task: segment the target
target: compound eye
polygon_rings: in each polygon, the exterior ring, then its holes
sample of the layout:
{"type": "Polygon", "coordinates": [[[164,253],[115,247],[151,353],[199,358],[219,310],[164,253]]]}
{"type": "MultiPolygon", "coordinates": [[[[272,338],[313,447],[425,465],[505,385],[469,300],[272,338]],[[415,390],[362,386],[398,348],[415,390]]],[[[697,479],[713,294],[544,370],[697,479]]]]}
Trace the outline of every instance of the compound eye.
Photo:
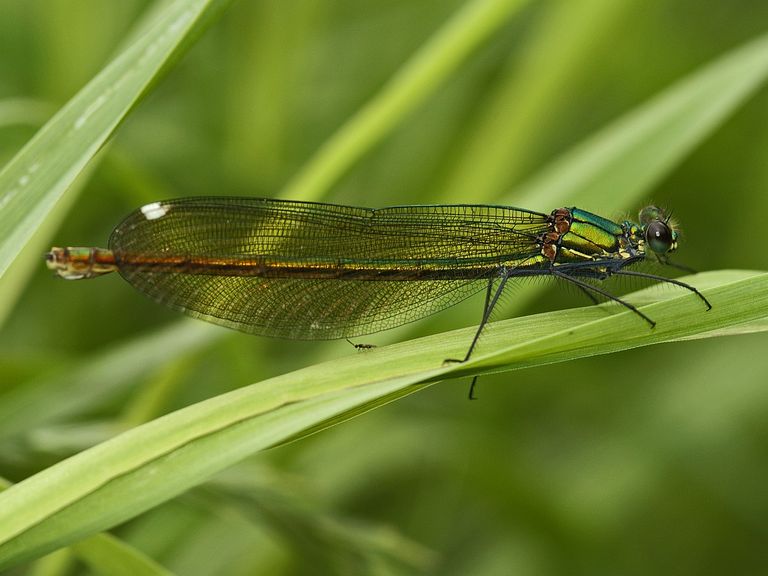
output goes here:
{"type": "Polygon", "coordinates": [[[667,224],[661,221],[655,221],[648,224],[645,231],[646,241],[648,245],[655,253],[664,254],[671,250],[673,243],[673,235],[671,230],[667,224]]]}

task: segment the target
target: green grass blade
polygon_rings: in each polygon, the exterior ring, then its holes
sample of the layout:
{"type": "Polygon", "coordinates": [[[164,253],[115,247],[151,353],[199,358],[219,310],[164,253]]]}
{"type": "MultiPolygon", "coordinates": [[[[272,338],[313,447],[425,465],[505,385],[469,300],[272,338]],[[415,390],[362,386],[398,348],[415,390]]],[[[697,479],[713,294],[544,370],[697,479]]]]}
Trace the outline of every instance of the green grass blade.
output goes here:
{"type": "Polygon", "coordinates": [[[181,321],[150,335],[143,334],[134,340],[125,342],[81,360],[75,368],[64,366],[57,371],[16,387],[0,396],[0,439],[16,436],[41,425],[56,422],[93,408],[135,383],[137,379],[166,364],[169,358],[184,357],[228,335],[228,331],[193,321],[181,321]]]}
{"type": "Polygon", "coordinates": [[[576,202],[583,207],[599,207],[607,214],[635,205],[640,199],[763,85],[768,77],[768,34],[764,34],[726,54],[678,82],[648,102],[597,133],[514,191],[508,202],[529,208],[545,210],[576,202]]]}
{"type": "Polygon", "coordinates": [[[527,0],[471,0],[415,54],[379,93],[331,137],[319,151],[282,191],[281,197],[297,200],[317,200],[352,165],[395,127],[445,81],[474,49],[491,35],[525,4],[527,0]]]}
{"type": "MultiPolygon", "coordinates": [[[[76,544],[69,549],[75,556],[91,567],[95,574],[110,576],[168,576],[172,574],[140,551],[108,534],[98,534],[76,544]]],[[[13,484],[0,476],[0,492],[10,488],[13,484]]]]}
{"type": "Polygon", "coordinates": [[[200,30],[203,24],[229,0],[178,0],[168,4],[141,28],[141,34],[47,123],[32,139],[0,172],[0,278],[76,178],[143,95],[178,54],[200,30]]]}
{"type": "MultiPolygon", "coordinates": [[[[706,335],[717,336],[726,333],[750,333],[760,330],[768,316],[768,273],[760,272],[724,270],[699,274],[688,278],[712,303],[713,309],[708,311],[699,298],[694,295],[654,286],[628,296],[627,301],[634,303],[657,323],[655,328],[651,329],[632,313],[608,304],[546,314],[547,326],[541,331],[537,320],[522,331],[528,335],[527,341],[514,343],[500,330],[498,335],[491,332],[484,345],[490,348],[492,340],[498,346],[486,359],[480,355],[472,363],[480,367],[487,366],[493,370],[522,368],[608,353],[654,344],[678,341],[706,335]]],[[[539,315],[518,320],[526,322],[536,319],[539,315]]]]}
{"type": "Polygon", "coordinates": [[[99,534],[71,546],[73,554],[90,568],[95,575],[102,576],[171,576],[172,572],[167,570],[137,549],[108,534],[99,534]]]}
{"type": "Polygon", "coordinates": [[[470,201],[474,203],[492,202],[530,167],[531,159],[536,157],[544,139],[551,135],[566,116],[567,98],[563,98],[589,69],[583,64],[601,59],[606,37],[610,37],[635,8],[636,0],[616,0],[609,2],[598,0],[583,0],[579,2],[560,2],[547,5],[531,39],[522,50],[510,53],[505,76],[489,87],[489,93],[480,103],[477,120],[464,131],[455,160],[448,169],[441,201],[461,203],[470,201]]]}
{"type": "Polygon", "coordinates": [[[708,313],[697,296],[675,290],[648,289],[627,297],[658,322],[654,330],[640,319],[616,306],[597,306],[548,313],[496,323],[488,331],[472,361],[462,365],[443,365],[443,359],[462,355],[475,330],[469,328],[365,352],[280,376],[200,403],[141,426],[53,466],[0,494],[0,568],[40,555],[131,518],[201,482],[218,471],[258,451],[323,428],[445,378],[534,366],[732,330],[739,325],[746,332],[768,325],[768,272],[722,271],[697,275],[693,280],[714,306],[708,313]]]}
{"type": "Polygon", "coordinates": [[[48,216],[28,239],[8,268],[5,275],[0,278],[0,329],[8,317],[13,311],[29,280],[35,271],[41,267],[42,263],[41,255],[45,253],[50,247],[50,238],[54,231],[61,225],[83,186],[89,179],[93,170],[93,164],[85,167],[79,175],[70,186],[69,192],[63,196],[57,205],[57,209],[48,216]]]}

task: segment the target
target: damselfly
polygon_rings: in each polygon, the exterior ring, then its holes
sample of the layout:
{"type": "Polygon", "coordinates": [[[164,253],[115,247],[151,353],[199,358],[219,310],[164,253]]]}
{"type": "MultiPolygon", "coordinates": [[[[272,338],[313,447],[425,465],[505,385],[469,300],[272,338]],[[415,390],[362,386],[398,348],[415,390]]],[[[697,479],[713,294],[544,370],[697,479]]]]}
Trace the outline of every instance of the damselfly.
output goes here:
{"type": "Polygon", "coordinates": [[[695,287],[670,278],[626,269],[649,257],[668,265],[667,254],[677,249],[677,228],[663,210],[653,206],[641,210],[638,221],[615,222],[577,208],[558,208],[547,214],[513,207],[489,205],[414,205],[372,209],[331,204],[234,197],[198,197],[150,203],[135,211],[113,230],[108,248],[53,248],[46,256],[48,267],[67,279],[82,279],[118,271],[130,284],[162,304],[195,317],[253,334],[298,339],[328,339],[356,337],[401,325],[450,306],[485,289],[483,317],[463,360],[467,360],[510,278],[547,275],[575,285],[595,300],[596,294],[623,305],[653,327],[655,322],[632,304],[611,294],[596,282],[612,276],[633,276],[676,285],[695,293],[711,309],[711,305],[695,287]]]}

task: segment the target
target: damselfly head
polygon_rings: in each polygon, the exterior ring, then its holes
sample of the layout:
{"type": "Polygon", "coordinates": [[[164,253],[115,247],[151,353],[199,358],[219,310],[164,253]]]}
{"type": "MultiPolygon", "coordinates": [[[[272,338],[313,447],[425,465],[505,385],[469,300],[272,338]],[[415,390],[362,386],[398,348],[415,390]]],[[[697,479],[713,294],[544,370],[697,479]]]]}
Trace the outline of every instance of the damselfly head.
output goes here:
{"type": "Polygon", "coordinates": [[[639,217],[643,232],[646,244],[652,251],[658,254],[665,254],[673,251],[677,248],[678,232],[676,225],[669,215],[662,209],[656,206],[648,206],[640,211],[639,217]]]}

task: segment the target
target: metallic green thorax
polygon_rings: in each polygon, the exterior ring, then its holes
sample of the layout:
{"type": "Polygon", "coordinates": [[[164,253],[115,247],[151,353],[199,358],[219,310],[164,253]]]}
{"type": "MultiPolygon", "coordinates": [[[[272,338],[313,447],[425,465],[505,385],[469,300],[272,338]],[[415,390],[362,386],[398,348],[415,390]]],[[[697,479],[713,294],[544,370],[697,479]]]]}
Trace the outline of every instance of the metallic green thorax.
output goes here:
{"type": "Polygon", "coordinates": [[[614,253],[618,251],[621,244],[620,240],[624,235],[624,231],[620,225],[609,220],[583,210],[571,208],[572,219],[570,230],[562,238],[563,246],[580,253],[591,255],[614,253]]]}
{"type": "Polygon", "coordinates": [[[628,220],[618,223],[589,212],[576,208],[564,208],[554,211],[550,217],[553,229],[543,241],[542,253],[555,264],[567,264],[592,261],[642,259],[648,250],[660,256],[674,250],[677,245],[677,232],[662,209],[652,206],[642,210],[640,214],[640,224],[628,220]]]}

